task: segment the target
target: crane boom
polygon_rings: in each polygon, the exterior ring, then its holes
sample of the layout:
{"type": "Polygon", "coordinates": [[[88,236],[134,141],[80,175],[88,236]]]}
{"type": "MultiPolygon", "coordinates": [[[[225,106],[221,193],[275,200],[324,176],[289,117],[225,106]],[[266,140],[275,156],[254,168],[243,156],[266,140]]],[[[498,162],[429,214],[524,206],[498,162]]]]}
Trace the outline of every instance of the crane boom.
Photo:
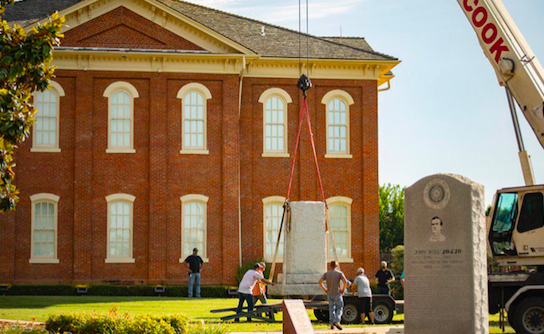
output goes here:
{"type": "Polygon", "coordinates": [[[492,65],[495,71],[501,86],[505,86],[519,106],[543,148],[544,148],[544,71],[542,67],[504,6],[500,0],[457,0],[474,29],[486,56],[492,65]]]}

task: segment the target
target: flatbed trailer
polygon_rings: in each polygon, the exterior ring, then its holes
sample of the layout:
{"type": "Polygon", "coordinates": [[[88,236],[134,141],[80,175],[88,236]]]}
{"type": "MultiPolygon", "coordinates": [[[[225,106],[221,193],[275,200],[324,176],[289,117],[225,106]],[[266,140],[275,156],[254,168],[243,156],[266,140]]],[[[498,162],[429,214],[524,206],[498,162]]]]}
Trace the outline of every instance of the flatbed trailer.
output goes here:
{"type": "MultiPolygon", "coordinates": [[[[237,307],[211,310],[210,313],[221,313],[234,312],[232,314],[221,317],[221,320],[226,321],[234,320],[248,317],[254,320],[259,320],[271,323],[276,322],[275,315],[282,311],[282,303],[273,303],[269,304],[257,304],[252,312],[247,312],[247,307],[244,307],[242,313],[236,313],[237,307]]],[[[390,295],[374,295],[372,305],[376,324],[391,324],[395,309],[395,301],[390,295]]],[[[314,314],[319,321],[328,322],[329,318],[328,303],[325,296],[317,296],[309,300],[303,300],[305,308],[313,310],[314,314]]],[[[342,323],[349,324],[360,323],[360,316],[357,304],[357,297],[353,295],[346,295],[344,298],[344,311],[342,317],[342,323]]]]}

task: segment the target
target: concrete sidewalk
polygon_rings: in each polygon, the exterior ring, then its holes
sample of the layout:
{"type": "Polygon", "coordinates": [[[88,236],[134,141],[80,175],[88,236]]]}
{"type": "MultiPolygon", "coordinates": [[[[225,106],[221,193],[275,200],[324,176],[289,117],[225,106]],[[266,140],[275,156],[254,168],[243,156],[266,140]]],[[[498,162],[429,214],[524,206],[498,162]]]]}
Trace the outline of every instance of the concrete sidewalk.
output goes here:
{"type": "MultiPolygon", "coordinates": [[[[341,332],[340,330],[320,329],[316,329],[315,332],[317,334],[339,334],[343,333],[348,334],[404,334],[404,330],[403,326],[383,326],[378,327],[372,327],[350,328],[344,328],[341,332]]],[[[233,332],[229,334],[251,334],[255,333],[262,334],[279,334],[283,331],[268,331],[264,332],[233,332]]]]}

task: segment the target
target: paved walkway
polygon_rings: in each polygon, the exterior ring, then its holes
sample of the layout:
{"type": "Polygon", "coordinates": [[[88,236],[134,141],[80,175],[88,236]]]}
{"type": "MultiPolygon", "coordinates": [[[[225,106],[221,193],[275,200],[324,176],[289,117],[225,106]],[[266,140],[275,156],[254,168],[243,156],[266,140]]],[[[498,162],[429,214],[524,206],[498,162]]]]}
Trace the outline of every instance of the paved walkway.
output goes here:
{"type": "MultiPolygon", "coordinates": [[[[343,333],[348,334],[404,334],[404,328],[401,326],[382,326],[378,327],[373,327],[351,328],[344,328],[341,332],[340,330],[320,329],[316,329],[315,332],[317,334],[339,334],[343,333]]],[[[229,334],[255,334],[253,333],[262,334],[276,334],[283,333],[280,331],[268,331],[266,332],[234,332],[229,334]]]]}
{"type": "Polygon", "coordinates": [[[26,326],[37,327],[41,327],[45,326],[45,323],[41,322],[25,321],[20,320],[16,320],[0,319],[0,326],[4,326],[9,325],[7,326],[16,325],[26,326]]]}

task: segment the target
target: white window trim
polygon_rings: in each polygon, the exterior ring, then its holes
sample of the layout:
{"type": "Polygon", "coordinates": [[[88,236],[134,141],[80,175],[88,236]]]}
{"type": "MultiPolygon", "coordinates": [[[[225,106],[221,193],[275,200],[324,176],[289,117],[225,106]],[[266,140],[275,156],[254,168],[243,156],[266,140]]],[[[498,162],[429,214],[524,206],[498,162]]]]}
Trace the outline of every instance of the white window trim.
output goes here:
{"type": "Polygon", "coordinates": [[[203,203],[204,212],[203,213],[203,219],[204,231],[203,242],[204,246],[203,249],[199,250],[202,258],[203,262],[208,263],[209,261],[207,250],[207,205],[209,198],[208,196],[197,194],[188,194],[180,197],[181,204],[181,244],[181,248],[180,252],[181,256],[179,259],[179,263],[184,263],[186,257],[192,254],[183,254],[184,244],[183,246],[184,215],[184,207],[185,203],[194,201],[203,203]]]}
{"type": "Polygon", "coordinates": [[[135,260],[133,256],[133,233],[134,227],[133,220],[133,204],[135,200],[135,196],[127,194],[117,193],[119,194],[113,194],[105,197],[107,204],[107,243],[106,256],[105,263],[135,263],[135,260]],[[111,225],[110,218],[110,204],[117,201],[126,202],[130,204],[130,239],[129,256],[110,256],[110,226],[111,225]]]}
{"type": "Polygon", "coordinates": [[[60,197],[56,195],[47,193],[41,193],[30,196],[31,204],[31,252],[30,256],[29,263],[34,264],[58,264],[59,262],[57,249],[58,247],[58,204],[60,197]],[[39,203],[42,202],[52,203],[54,206],[54,222],[55,236],[54,253],[54,257],[38,257],[34,255],[34,237],[35,215],[35,204],[39,203]]]}
{"type": "MultiPolygon", "coordinates": [[[[347,206],[347,215],[348,213],[347,222],[347,227],[349,232],[348,243],[348,257],[339,257],[338,260],[341,263],[354,263],[352,255],[352,225],[351,221],[352,217],[351,212],[351,205],[353,201],[351,198],[343,196],[335,196],[327,199],[326,202],[328,207],[333,206],[331,205],[339,204],[347,206]]],[[[329,247],[327,247],[327,254],[329,254],[329,247]]]]}
{"type": "Polygon", "coordinates": [[[209,154],[207,136],[207,130],[208,122],[207,118],[208,100],[213,99],[210,90],[205,86],[199,83],[190,83],[185,85],[179,90],[177,94],[177,98],[181,100],[181,147],[180,154],[194,154],[207,155],[209,154]],[[199,93],[203,96],[204,102],[203,108],[204,128],[204,148],[195,149],[188,147],[184,147],[184,127],[185,111],[184,104],[186,95],[194,91],[199,93]]]}
{"type": "Polygon", "coordinates": [[[326,116],[325,114],[326,122],[326,151],[325,158],[352,158],[351,151],[350,152],[351,147],[350,143],[351,139],[350,131],[351,129],[350,110],[350,106],[356,103],[350,94],[342,90],[336,89],[337,90],[332,90],[325,94],[321,101],[325,106],[326,116]],[[346,118],[347,122],[346,137],[346,152],[330,152],[328,143],[329,137],[328,129],[329,129],[328,119],[329,121],[328,112],[329,114],[328,106],[330,101],[336,98],[341,99],[346,105],[346,118]]]}
{"type": "MultiPolygon", "coordinates": [[[[38,146],[35,142],[36,135],[35,134],[36,128],[34,125],[32,128],[32,146],[30,150],[32,152],[44,152],[57,153],[61,152],[60,145],[60,98],[65,96],[65,93],[61,85],[54,81],[50,81],[50,88],[56,96],[57,101],[56,106],[56,119],[57,123],[56,130],[56,147],[46,146],[38,146]]],[[[33,92],[34,106],[36,103],[35,99],[38,92],[33,92]]]]}
{"type": "MultiPolygon", "coordinates": [[[[271,263],[273,260],[273,254],[272,257],[267,257],[266,254],[266,212],[265,207],[270,204],[280,204],[282,207],[285,202],[286,198],[282,196],[270,196],[262,199],[263,205],[262,207],[263,211],[263,258],[265,262],[271,263]]],[[[278,257],[276,260],[277,263],[283,263],[283,257],[278,257]]],[[[277,238],[276,241],[277,243],[277,238]]]]}
{"type": "Polygon", "coordinates": [[[134,144],[134,133],[135,129],[134,124],[134,99],[139,98],[139,94],[136,88],[131,84],[127,82],[123,81],[118,81],[109,85],[105,90],[102,96],[108,98],[108,122],[107,126],[108,132],[108,141],[107,146],[106,153],[135,153],[134,144]],[[130,111],[131,125],[130,148],[111,147],[111,131],[110,127],[111,123],[111,98],[115,92],[120,90],[127,92],[130,98],[130,105],[131,103],[130,111]]]}
{"type": "Polygon", "coordinates": [[[288,104],[292,103],[292,99],[288,93],[284,90],[279,88],[269,88],[262,93],[259,99],[259,101],[263,106],[263,149],[262,157],[276,157],[281,158],[290,157],[288,150],[288,104]],[[273,97],[277,97],[281,99],[284,104],[285,108],[284,113],[284,146],[283,150],[279,151],[267,151],[265,139],[266,139],[266,104],[268,100],[273,97]]]}

